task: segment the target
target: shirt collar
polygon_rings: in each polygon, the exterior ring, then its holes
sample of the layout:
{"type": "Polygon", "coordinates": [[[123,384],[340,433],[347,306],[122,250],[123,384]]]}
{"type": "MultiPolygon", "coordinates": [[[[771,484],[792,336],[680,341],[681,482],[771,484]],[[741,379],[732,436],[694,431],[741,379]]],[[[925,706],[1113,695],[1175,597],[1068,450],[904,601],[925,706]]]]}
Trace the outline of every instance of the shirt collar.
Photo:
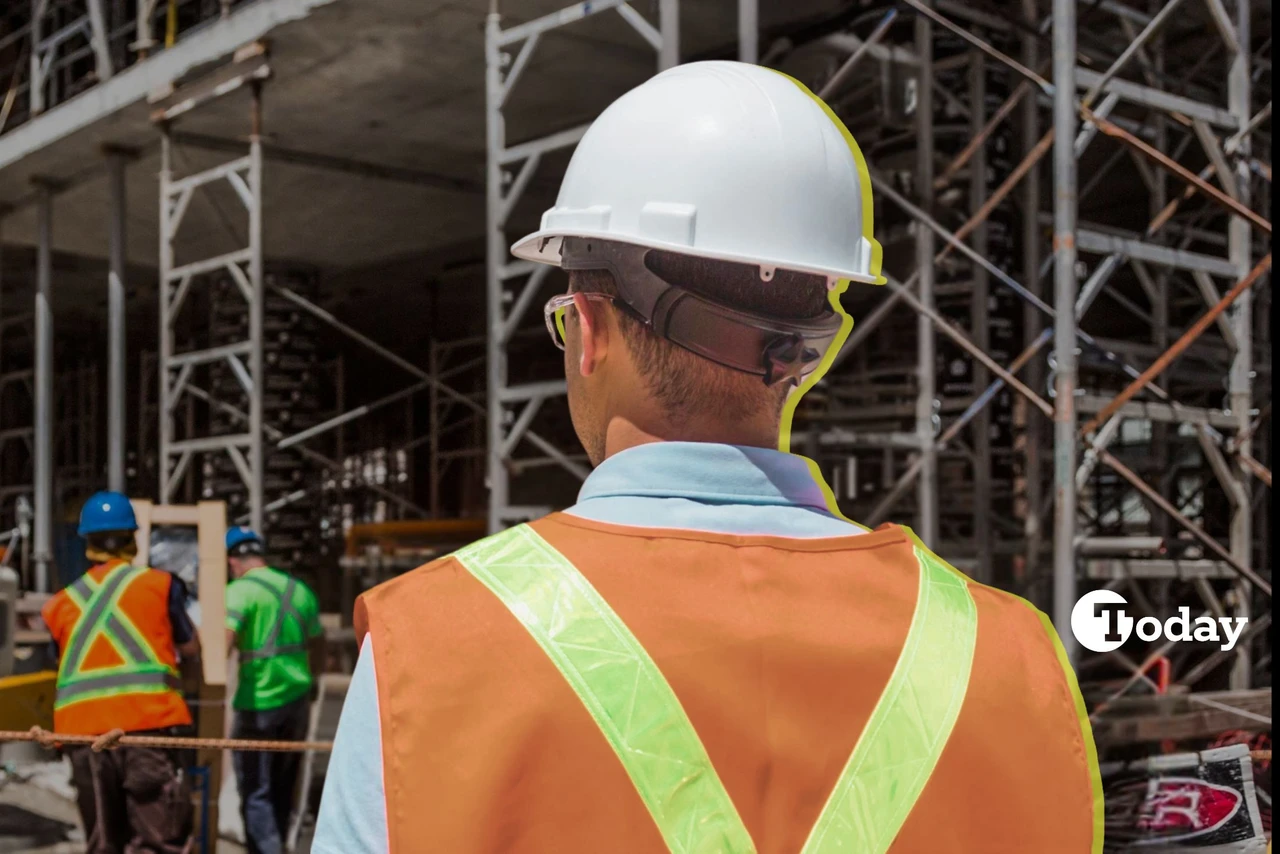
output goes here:
{"type": "Polygon", "coordinates": [[[677,442],[656,442],[633,447],[609,457],[588,476],[579,493],[579,502],[608,497],[638,496],[653,497],[679,497],[708,503],[806,506],[828,511],[828,505],[822,489],[811,470],[811,463],[803,457],[770,449],[711,443],[677,442]]]}

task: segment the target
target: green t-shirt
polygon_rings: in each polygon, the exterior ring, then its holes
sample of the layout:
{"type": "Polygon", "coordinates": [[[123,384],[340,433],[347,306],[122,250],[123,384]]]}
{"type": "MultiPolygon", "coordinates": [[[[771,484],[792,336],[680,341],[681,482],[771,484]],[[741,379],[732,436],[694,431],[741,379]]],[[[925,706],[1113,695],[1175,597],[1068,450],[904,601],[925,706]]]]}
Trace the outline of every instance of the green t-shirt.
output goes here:
{"type": "Polygon", "coordinates": [[[308,694],[313,679],[308,662],[307,643],[322,633],[316,597],[306,584],[274,568],[258,566],[226,587],[226,627],[236,633],[236,646],[240,653],[239,680],[232,706],[239,710],[265,710],[279,707],[308,694]]]}

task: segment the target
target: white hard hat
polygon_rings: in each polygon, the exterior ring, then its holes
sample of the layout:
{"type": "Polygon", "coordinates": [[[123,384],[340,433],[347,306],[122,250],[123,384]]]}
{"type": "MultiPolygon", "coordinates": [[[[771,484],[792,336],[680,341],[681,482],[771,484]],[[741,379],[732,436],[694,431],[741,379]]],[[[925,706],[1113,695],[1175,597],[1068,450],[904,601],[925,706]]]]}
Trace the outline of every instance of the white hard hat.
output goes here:
{"type": "Polygon", "coordinates": [[[568,236],[600,238],[701,257],[824,275],[831,286],[841,279],[880,284],[880,247],[872,236],[871,182],[860,151],[848,131],[823,102],[791,77],[756,65],[727,61],[706,61],[674,67],[648,80],[610,105],[585,133],[572,157],[554,207],[543,214],[540,230],[516,242],[511,251],[520,258],[559,266],[561,238],[568,236]]]}

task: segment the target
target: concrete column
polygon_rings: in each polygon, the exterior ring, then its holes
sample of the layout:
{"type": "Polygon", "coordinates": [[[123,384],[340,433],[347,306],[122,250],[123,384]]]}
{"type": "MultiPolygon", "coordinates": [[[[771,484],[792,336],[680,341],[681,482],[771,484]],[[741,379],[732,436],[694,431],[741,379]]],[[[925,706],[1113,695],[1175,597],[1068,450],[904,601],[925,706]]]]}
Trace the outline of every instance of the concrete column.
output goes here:
{"type": "Polygon", "coordinates": [[[107,446],[108,456],[107,477],[108,486],[112,491],[125,492],[126,381],[125,376],[126,354],[125,319],[126,215],[125,156],[119,153],[110,153],[109,183],[110,189],[108,303],[108,333],[107,446]]]}

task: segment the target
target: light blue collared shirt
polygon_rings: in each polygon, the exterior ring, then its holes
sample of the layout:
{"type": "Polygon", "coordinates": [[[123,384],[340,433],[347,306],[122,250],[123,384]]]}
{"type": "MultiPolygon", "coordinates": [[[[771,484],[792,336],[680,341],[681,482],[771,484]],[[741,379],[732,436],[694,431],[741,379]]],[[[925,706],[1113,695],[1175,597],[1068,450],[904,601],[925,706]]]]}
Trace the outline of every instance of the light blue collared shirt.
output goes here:
{"type": "MultiPolygon", "coordinates": [[[[713,533],[811,538],[849,536],[866,530],[830,513],[823,491],[804,458],[773,450],[706,443],[664,442],[638,446],[613,455],[594,470],[583,484],[577,504],[564,512],[586,519],[630,526],[704,531],[713,533]]],[[[366,637],[348,691],[328,768],[312,851],[316,854],[386,854],[388,847],[376,675],[370,637],[366,637]]]]}

